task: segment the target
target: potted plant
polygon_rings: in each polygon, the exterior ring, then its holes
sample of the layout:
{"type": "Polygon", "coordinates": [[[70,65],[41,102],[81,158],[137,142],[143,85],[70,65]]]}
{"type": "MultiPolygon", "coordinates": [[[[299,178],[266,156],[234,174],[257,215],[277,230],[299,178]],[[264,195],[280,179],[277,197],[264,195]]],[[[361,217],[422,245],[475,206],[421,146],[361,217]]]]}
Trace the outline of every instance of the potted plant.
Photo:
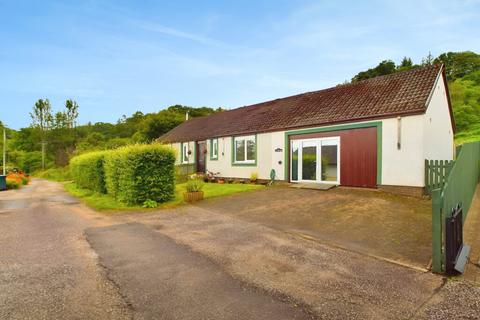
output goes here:
{"type": "Polygon", "coordinates": [[[184,195],[184,200],[187,202],[192,202],[202,200],[204,196],[204,192],[202,191],[204,184],[203,180],[202,180],[197,177],[195,177],[188,180],[186,186],[186,192],[182,195],[184,195]]]}
{"type": "Polygon", "coordinates": [[[250,182],[254,184],[256,183],[258,178],[258,174],[256,172],[252,172],[250,176],[250,182]]]}
{"type": "Polygon", "coordinates": [[[222,178],[220,178],[216,181],[220,184],[224,184],[225,182],[226,181],[222,178]]]}

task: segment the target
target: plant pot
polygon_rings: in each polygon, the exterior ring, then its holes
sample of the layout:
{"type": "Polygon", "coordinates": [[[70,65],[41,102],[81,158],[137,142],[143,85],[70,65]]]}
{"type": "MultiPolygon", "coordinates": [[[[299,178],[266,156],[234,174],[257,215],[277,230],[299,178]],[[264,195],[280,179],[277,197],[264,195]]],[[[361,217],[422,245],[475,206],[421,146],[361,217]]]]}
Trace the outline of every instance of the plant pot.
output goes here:
{"type": "Polygon", "coordinates": [[[185,202],[193,202],[201,200],[203,200],[204,196],[204,192],[202,191],[199,191],[195,192],[186,192],[183,194],[185,202]]]}
{"type": "Polygon", "coordinates": [[[221,179],[219,179],[218,182],[220,184],[224,184],[225,182],[225,180],[221,179]]]}

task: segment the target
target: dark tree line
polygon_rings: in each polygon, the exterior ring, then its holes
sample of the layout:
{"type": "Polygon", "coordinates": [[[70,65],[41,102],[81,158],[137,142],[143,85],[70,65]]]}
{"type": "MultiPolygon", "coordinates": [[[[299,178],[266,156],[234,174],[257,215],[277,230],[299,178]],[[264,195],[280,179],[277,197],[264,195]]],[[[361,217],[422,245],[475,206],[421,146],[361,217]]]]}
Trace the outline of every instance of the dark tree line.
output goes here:
{"type": "MultiPolygon", "coordinates": [[[[65,166],[73,155],[93,150],[111,149],[134,143],[148,143],[185,121],[186,113],[191,117],[205,116],[215,112],[223,111],[221,108],[215,109],[207,107],[196,108],[180,105],[171,106],[156,113],[144,113],[138,111],[129,116],[124,115],[115,123],[107,123],[101,122],[78,125],[77,121],[80,109],[77,103],[73,100],[66,100],[63,110],[54,112],[48,99],[39,99],[34,105],[30,114],[32,121],[30,126],[17,131],[8,129],[8,154],[7,158],[9,167],[19,167],[29,172],[34,172],[44,167],[65,166]]],[[[0,123],[0,129],[4,126],[0,123]]]]}

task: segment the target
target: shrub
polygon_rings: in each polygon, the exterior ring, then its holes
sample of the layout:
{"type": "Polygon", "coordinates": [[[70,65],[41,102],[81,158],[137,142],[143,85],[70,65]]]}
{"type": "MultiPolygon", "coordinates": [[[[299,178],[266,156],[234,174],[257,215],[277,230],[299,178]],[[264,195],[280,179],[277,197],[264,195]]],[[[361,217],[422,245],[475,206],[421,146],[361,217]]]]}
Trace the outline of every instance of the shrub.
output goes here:
{"type": "Polygon", "coordinates": [[[100,151],[83,154],[72,158],[70,162],[70,169],[72,178],[79,187],[101,193],[106,193],[104,167],[103,165],[106,152],[100,151]]]}
{"type": "Polygon", "coordinates": [[[186,184],[186,191],[189,192],[198,192],[202,190],[204,185],[204,183],[200,178],[194,177],[196,178],[190,179],[188,180],[186,184]]]}
{"type": "Polygon", "coordinates": [[[142,206],[144,208],[155,208],[159,205],[158,204],[156,201],[152,200],[148,200],[144,201],[144,202],[142,206]]]}
{"type": "Polygon", "coordinates": [[[120,164],[123,158],[123,153],[118,150],[108,152],[104,159],[105,184],[107,193],[111,195],[116,199],[119,191],[119,183],[120,179],[119,176],[119,172],[120,164]]]}
{"type": "Polygon", "coordinates": [[[129,204],[142,204],[148,200],[159,202],[165,202],[174,197],[175,155],[173,149],[159,144],[152,144],[150,145],[135,145],[123,147],[105,154],[105,177],[107,192],[115,197],[120,201],[129,204]]]}
{"type": "Polygon", "coordinates": [[[18,189],[20,187],[20,183],[17,182],[17,181],[9,179],[6,180],[6,185],[7,189],[18,189]]]}
{"type": "Polygon", "coordinates": [[[252,172],[250,176],[250,181],[252,182],[256,182],[258,178],[258,174],[256,172],[252,172]]]}
{"type": "Polygon", "coordinates": [[[72,180],[71,173],[71,172],[68,166],[66,167],[60,167],[47,169],[43,171],[39,171],[34,174],[36,177],[54,181],[68,181],[72,180]]]}

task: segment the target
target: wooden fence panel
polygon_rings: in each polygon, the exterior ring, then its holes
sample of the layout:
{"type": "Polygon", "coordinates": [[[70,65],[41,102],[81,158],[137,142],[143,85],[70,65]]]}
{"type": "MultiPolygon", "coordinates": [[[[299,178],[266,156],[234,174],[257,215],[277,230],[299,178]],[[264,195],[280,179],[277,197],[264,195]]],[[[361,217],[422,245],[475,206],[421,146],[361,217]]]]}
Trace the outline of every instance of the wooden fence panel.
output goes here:
{"type": "Polygon", "coordinates": [[[425,160],[425,187],[427,195],[431,195],[434,189],[442,189],[445,182],[454,164],[454,160],[425,160]]]}

